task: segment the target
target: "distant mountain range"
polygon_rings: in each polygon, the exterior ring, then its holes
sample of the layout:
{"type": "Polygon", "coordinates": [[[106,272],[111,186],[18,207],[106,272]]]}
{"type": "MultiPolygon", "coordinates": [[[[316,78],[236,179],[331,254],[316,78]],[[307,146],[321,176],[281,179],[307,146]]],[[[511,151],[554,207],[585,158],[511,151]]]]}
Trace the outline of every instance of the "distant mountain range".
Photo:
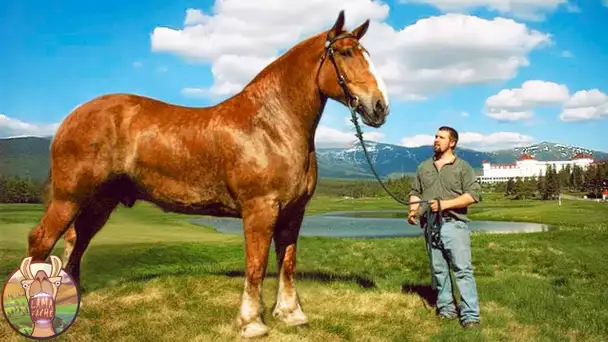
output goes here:
{"type": "MultiPolygon", "coordinates": [[[[489,152],[483,152],[470,149],[460,148],[456,150],[457,155],[468,162],[474,168],[479,171],[484,160],[494,163],[514,163],[521,154],[532,154],[537,160],[549,161],[570,160],[573,155],[580,153],[589,154],[598,160],[608,159],[608,153],[579,147],[547,142],[532,145],[489,152]]],[[[383,177],[394,175],[415,173],[418,164],[433,155],[433,146],[425,146],[410,148],[396,145],[372,142],[367,141],[366,148],[377,173],[383,177]]],[[[321,177],[352,178],[362,178],[373,177],[360,143],[357,143],[348,148],[339,148],[317,149],[321,177]]]]}
{"type": "MultiPolygon", "coordinates": [[[[49,166],[49,155],[50,137],[22,137],[16,138],[0,139],[0,174],[27,176],[41,181],[47,177],[49,166]]],[[[461,148],[457,149],[457,155],[470,163],[476,170],[480,170],[482,161],[486,160],[492,163],[512,163],[523,153],[532,154],[537,160],[569,160],[573,155],[580,153],[591,154],[595,160],[608,160],[608,153],[579,147],[547,142],[543,142],[534,145],[490,152],[484,152],[461,148]]],[[[381,177],[414,173],[420,162],[432,155],[432,146],[424,146],[412,148],[389,144],[366,141],[366,147],[375,169],[381,177]]],[[[350,147],[344,148],[318,148],[317,153],[320,177],[327,178],[369,178],[373,176],[359,142],[350,147]]]]}

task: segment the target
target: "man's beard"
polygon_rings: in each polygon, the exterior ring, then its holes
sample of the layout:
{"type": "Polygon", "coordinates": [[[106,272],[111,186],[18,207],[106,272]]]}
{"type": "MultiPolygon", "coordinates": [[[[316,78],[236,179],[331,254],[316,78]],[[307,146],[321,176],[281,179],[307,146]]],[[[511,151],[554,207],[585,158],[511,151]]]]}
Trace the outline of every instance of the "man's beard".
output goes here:
{"type": "Polygon", "coordinates": [[[440,145],[434,145],[433,149],[434,151],[435,156],[438,157],[442,156],[447,150],[442,149],[440,145]]]}

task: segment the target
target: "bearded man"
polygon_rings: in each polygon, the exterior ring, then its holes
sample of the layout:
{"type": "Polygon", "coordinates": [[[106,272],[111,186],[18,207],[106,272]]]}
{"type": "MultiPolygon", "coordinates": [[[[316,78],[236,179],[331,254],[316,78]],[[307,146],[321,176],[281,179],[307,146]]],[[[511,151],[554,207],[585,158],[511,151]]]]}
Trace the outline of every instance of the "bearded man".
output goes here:
{"type": "MultiPolygon", "coordinates": [[[[441,216],[440,238],[444,249],[434,247],[430,249],[432,274],[437,288],[437,312],[441,319],[455,319],[459,317],[461,325],[466,328],[476,328],[480,321],[478,296],[472,263],[469,222],[467,215],[469,206],[480,201],[480,187],[473,169],[466,161],[457,157],[454,152],[458,141],[458,132],[451,127],[443,126],[437,130],[434,141],[434,155],[421,163],[418,167],[409,196],[411,201],[428,201],[431,211],[441,216]],[[450,276],[450,264],[452,267],[460,294],[459,316],[456,308],[450,276]]],[[[419,204],[411,204],[407,220],[410,224],[415,225],[423,207],[419,204]]],[[[421,228],[429,230],[428,223],[420,219],[421,228]]]]}

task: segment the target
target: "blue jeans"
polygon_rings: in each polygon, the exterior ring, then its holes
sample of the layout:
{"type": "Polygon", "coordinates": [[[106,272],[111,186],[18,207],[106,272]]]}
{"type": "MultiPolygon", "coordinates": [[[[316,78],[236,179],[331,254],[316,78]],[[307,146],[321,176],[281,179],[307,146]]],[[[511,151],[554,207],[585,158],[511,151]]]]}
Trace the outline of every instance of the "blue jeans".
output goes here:
{"type": "MultiPolygon", "coordinates": [[[[446,254],[452,267],[458,288],[461,295],[460,306],[460,320],[462,324],[474,321],[474,322],[480,322],[478,297],[475,279],[473,273],[470,240],[470,232],[468,224],[465,222],[456,220],[444,221],[441,231],[441,236],[446,254]]],[[[441,250],[432,247],[432,253],[433,275],[436,281],[438,290],[437,307],[439,314],[451,316],[457,314],[455,305],[449,266],[441,250]]]]}

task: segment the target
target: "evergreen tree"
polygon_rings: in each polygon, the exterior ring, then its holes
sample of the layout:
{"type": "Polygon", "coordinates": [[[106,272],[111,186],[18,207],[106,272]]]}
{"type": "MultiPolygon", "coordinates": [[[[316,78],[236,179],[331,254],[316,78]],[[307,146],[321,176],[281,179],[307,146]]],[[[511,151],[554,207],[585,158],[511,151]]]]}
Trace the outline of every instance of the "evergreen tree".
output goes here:
{"type": "Polygon", "coordinates": [[[513,179],[514,178],[510,178],[507,183],[506,186],[505,196],[509,196],[514,194],[515,188],[515,183],[513,179]]]}
{"type": "Polygon", "coordinates": [[[574,190],[580,191],[583,190],[584,183],[583,182],[583,172],[582,168],[577,165],[574,165],[572,169],[570,184],[571,188],[574,190]]]}
{"type": "Polygon", "coordinates": [[[569,183],[570,173],[569,169],[570,165],[569,164],[565,167],[560,169],[558,173],[558,181],[560,189],[570,188],[569,187],[569,183]]]}
{"type": "Polygon", "coordinates": [[[539,194],[539,197],[543,200],[547,199],[546,196],[547,192],[546,191],[546,177],[542,175],[540,175],[537,182],[537,190],[539,194]]]}
{"type": "Polygon", "coordinates": [[[552,199],[558,195],[559,191],[559,182],[556,171],[555,172],[555,167],[551,165],[547,165],[547,169],[545,175],[545,182],[546,182],[544,198],[547,199],[552,199]]]}
{"type": "Polygon", "coordinates": [[[516,177],[515,183],[514,184],[513,193],[512,193],[515,197],[515,199],[519,199],[522,198],[522,193],[524,189],[523,180],[521,177],[516,177]]]}
{"type": "Polygon", "coordinates": [[[584,172],[584,191],[588,192],[594,195],[597,195],[598,183],[598,165],[590,165],[584,172]]]}
{"type": "Polygon", "coordinates": [[[529,199],[533,197],[536,189],[536,182],[534,177],[526,177],[522,179],[519,191],[519,197],[525,200],[525,199],[529,199]]]}
{"type": "Polygon", "coordinates": [[[571,177],[572,173],[572,166],[573,165],[569,164],[564,168],[564,187],[570,189],[572,189],[571,177]]]}

